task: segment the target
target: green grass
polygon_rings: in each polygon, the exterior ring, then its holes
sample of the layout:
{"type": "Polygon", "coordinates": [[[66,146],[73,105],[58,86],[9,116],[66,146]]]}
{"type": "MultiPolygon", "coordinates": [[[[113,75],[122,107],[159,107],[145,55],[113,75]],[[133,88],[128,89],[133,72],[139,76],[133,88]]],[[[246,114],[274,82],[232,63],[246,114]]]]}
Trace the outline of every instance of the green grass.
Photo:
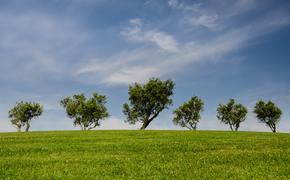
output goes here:
{"type": "Polygon", "coordinates": [[[185,131],[91,131],[87,132],[75,131],[17,133],[0,133],[0,179],[290,179],[290,134],[281,134],[246,132],[199,131],[195,132],[185,131]]]}

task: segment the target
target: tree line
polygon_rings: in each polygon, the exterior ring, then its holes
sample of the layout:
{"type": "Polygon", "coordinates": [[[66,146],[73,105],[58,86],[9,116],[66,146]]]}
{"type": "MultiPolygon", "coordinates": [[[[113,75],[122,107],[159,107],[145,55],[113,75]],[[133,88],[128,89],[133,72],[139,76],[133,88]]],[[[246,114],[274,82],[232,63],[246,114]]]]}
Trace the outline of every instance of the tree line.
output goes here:
{"type": "MultiPolygon", "coordinates": [[[[123,105],[123,112],[126,117],[126,122],[130,124],[142,123],[141,130],[146,129],[151,122],[165,109],[169,107],[173,103],[172,99],[173,91],[175,85],[172,80],[161,80],[157,78],[151,78],[146,84],[135,83],[129,86],[128,95],[129,95],[128,102],[123,105]]],[[[72,118],[74,126],[80,126],[82,130],[89,130],[99,126],[101,121],[109,117],[108,111],[106,107],[106,96],[97,93],[93,93],[92,97],[88,98],[83,94],[78,94],[68,97],[66,97],[60,101],[60,105],[64,108],[69,118],[72,118]]],[[[201,120],[201,113],[204,109],[204,102],[197,96],[193,96],[193,97],[173,111],[173,123],[190,130],[196,130],[198,122],[201,120]]],[[[40,103],[32,102],[24,102],[22,101],[17,103],[9,112],[9,117],[12,124],[17,130],[19,132],[24,128],[27,133],[29,130],[32,119],[38,118],[43,112],[43,107],[40,103]]],[[[217,110],[217,119],[223,123],[228,125],[232,131],[238,131],[240,124],[246,120],[248,110],[244,105],[237,103],[234,99],[230,99],[227,104],[219,104],[217,110]]],[[[259,121],[263,123],[270,128],[272,132],[276,132],[277,126],[282,114],[282,110],[271,101],[266,102],[261,100],[256,103],[253,111],[259,121]]]]}

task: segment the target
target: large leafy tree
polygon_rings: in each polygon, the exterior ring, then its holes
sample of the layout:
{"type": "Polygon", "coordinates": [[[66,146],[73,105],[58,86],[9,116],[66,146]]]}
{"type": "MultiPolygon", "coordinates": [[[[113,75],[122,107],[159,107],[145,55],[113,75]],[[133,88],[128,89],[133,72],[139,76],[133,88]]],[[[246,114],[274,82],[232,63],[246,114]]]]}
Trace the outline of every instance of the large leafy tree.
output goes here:
{"type": "Polygon", "coordinates": [[[262,101],[258,101],[255,106],[254,111],[254,112],[256,115],[260,122],[265,123],[275,134],[277,126],[277,125],[280,120],[280,118],[282,114],[282,110],[278,107],[271,101],[266,102],[262,101]]]}
{"type": "Polygon", "coordinates": [[[173,120],[174,124],[179,125],[182,127],[185,127],[191,130],[196,130],[197,123],[198,123],[201,118],[201,116],[200,114],[204,107],[204,104],[202,100],[196,96],[195,96],[190,99],[190,100],[186,102],[178,108],[177,109],[173,111],[174,116],[173,120]]]}
{"type": "Polygon", "coordinates": [[[100,126],[100,121],[103,119],[108,117],[109,115],[105,106],[106,102],[106,96],[102,95],[100,95],[97,93],[93,93],[93,95],[91,98],[87,99],[84,94],[78,94],[74,95],[71,97],[67,97],[62,100],[61,100],[60,104],[64,107],[68,116],[74,120],[74,126],[78,125],[80,126],[82,130],[89,130],[94,128],[98,126],[100,126]]]}
{"type": "Polygon", "coordinates": [[[129,104],[125,103],[123,106],[123,113],[126,115],[127,119],[126,121],[132,124],[139,122],[143,123],[141,129],[145,129],[159,114],[163,109],[168,108],[168,106],[172,104],[172,100],[171,97],[173,94],[174,82],[170,80],[163,81],[157,78],[151,78],[146,84],[142,84],[136,83],[133,85],[129,86],[129,104]]]}
{"type": "Polygon", "coordinates": [[[22,127],[25,127],[25,131],[28,132],[30,127],[31,120],[38,117],[42,114],[43,110],[43,106],[38,103],[32,102],[24,102],[23,101],[16,103],[16,104],[9,112],[9,117],[11,120],[12,125],[16,127],[18,132],[20,132],[22,127]]]}
{"type": "Polygon", "coordinates": [[[234,99],[230,99],[230,100],[226,105],[220,104],[219,105],[217,109],[217,118],[222,122],[230,125],[230,128],[233,132],[233,130],[237,131],[240,126],[240,123],[244,121],[245,121],[247,113],[247,108],[241,104],[236,104],[234,99]]]}

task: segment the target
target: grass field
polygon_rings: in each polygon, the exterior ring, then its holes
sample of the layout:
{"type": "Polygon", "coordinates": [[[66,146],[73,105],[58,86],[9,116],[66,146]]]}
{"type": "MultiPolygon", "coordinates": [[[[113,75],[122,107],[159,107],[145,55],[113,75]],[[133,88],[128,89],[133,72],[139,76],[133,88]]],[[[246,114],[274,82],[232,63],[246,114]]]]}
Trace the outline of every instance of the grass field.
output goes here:
{"type": "Polygon", "coordinates": [[[91,131],[87,132],[73,131],[17,133],[0,133],[0,179],[230,179],[290,179],[290,134],[280,134],[245,132],[199,131],[195,132],[185,131],[121,131],[91,131]]]}

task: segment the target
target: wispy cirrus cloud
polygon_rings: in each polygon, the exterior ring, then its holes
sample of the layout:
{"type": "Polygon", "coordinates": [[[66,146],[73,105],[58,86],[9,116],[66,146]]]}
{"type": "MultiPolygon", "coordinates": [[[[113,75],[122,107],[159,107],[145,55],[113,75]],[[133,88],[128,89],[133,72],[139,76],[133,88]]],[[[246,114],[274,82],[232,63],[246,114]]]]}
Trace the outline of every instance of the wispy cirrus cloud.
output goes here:
{"type": "Polygon", "coordinates": [[[167,2],[170,7],[176,9],[184,11],[191,11],[196,13],[200,13],[205,11],[201,8],[202,4],[203,3],[198,3],[186,4],[179,0],[168,0],[167,2]]]}
{"type": "Polygon", "coordinates": [[[137,48],[139,49],[128,51],[123,51],[105,59],[91,59],[88,63],[81,66],[77,69],[75,73],[75,77],[81,81],[91,84],[92,83],[98,83],[110,85],[125,85],[129,84],[133,82],[144,82],[150,77],[154,76],[158,76],[158,67],[151,65],[154,64],[155,57],[159,57],[160,51],[153,50],[152,48],[137,48]]]}
{"type": "Polygon", "coordinates": [[[179,10],[185,12],[185,16],[183,18],[185,22],[186,23],[194,27],[199,28],[206,28],[210,30],[218,30],[221,28],[219,23],[220,17],[217,13],[218,12],[211,11],[205,8],[202,8],[202,3],[198,3],[186,4],[182,2],[179,0],[168,0],[168,4],[171,8],[179,10]]]}
{"type": "Polygon", "coordinates": [[[233,17],[244,13],[251,10],[255,9],[259,3],[255,0],[241,0],[233,1],[227,0],[222,2],[214,1],[194,2],[188,1],[190,2],[185,2],[181,0],[168,0],[168,6],[173,9],[177,10],[182,11],[184,16],[183,18],[183,22],[196,28],[206,28],[212,31],[220,31],[224,29],[222,28],[227,28],[227,23],[233,17]]]}
{"type": "Polygon", "coordinates": [[[160,48],[165,51],[173,52],[178,50],[178,44],[174,38],[174,37],[164,32],[156,30],[148,30],[143,27],[143,23],[141,19],[135,18],[137,19],[132,19],[128,22],[130,22],[130,26],[125,28],[121,31],[121,35],[127,40],[132,42],[147,43],[152,43],[156,45],[160,48]]]}
{"type": "Polygon", "coordinates": [[[218,26],[217,21],[219,17],[219,16],[215,14],[216,15],[212,15],[202,14],[203,15],[191,17],[189,20],[190,24],[194,25],[195,26],[201,26],[206,27],[210,29],[213,29],[217,27],[218,26]]]}
{"type": "MultiPolygon", "coordinates": [[[[159,48],[168,51],[160,51],[153,47],[144,46],[138,47],[132,50],[121,52],[100,62],[96,60],[79,68],[77,72],[77,76],[86,77],[93,74],[93,77],[100,77],[102,83],[116,85],[126,85],[135,82],[143,82],[152,76],[165,77],[177,72],[185,67],[189,64],[200,61],[213,60],[217,60],[226,55],[236,51],[255,42],[257,38],[289,25],[290,21],[289,17],[283,16],[279,13],[270,13],[248,24],[227,30],[224,31],[212,37],[203,39],[202,41],[189,40],[179,44],[177,49],[172,50],[166,46],[159,45],[159,48]]],[[[145,35],[151,31],[143,29],[143,22],[139,19],[131,19],[129,27],[124,27],[125,31],[121,31],[121,35],[131,42],[136,44],[136,42],[145,44],[152,39],[145,35]]],[[[95,81],[101,81],[97,80],[92,80],[95,81]]]]}

